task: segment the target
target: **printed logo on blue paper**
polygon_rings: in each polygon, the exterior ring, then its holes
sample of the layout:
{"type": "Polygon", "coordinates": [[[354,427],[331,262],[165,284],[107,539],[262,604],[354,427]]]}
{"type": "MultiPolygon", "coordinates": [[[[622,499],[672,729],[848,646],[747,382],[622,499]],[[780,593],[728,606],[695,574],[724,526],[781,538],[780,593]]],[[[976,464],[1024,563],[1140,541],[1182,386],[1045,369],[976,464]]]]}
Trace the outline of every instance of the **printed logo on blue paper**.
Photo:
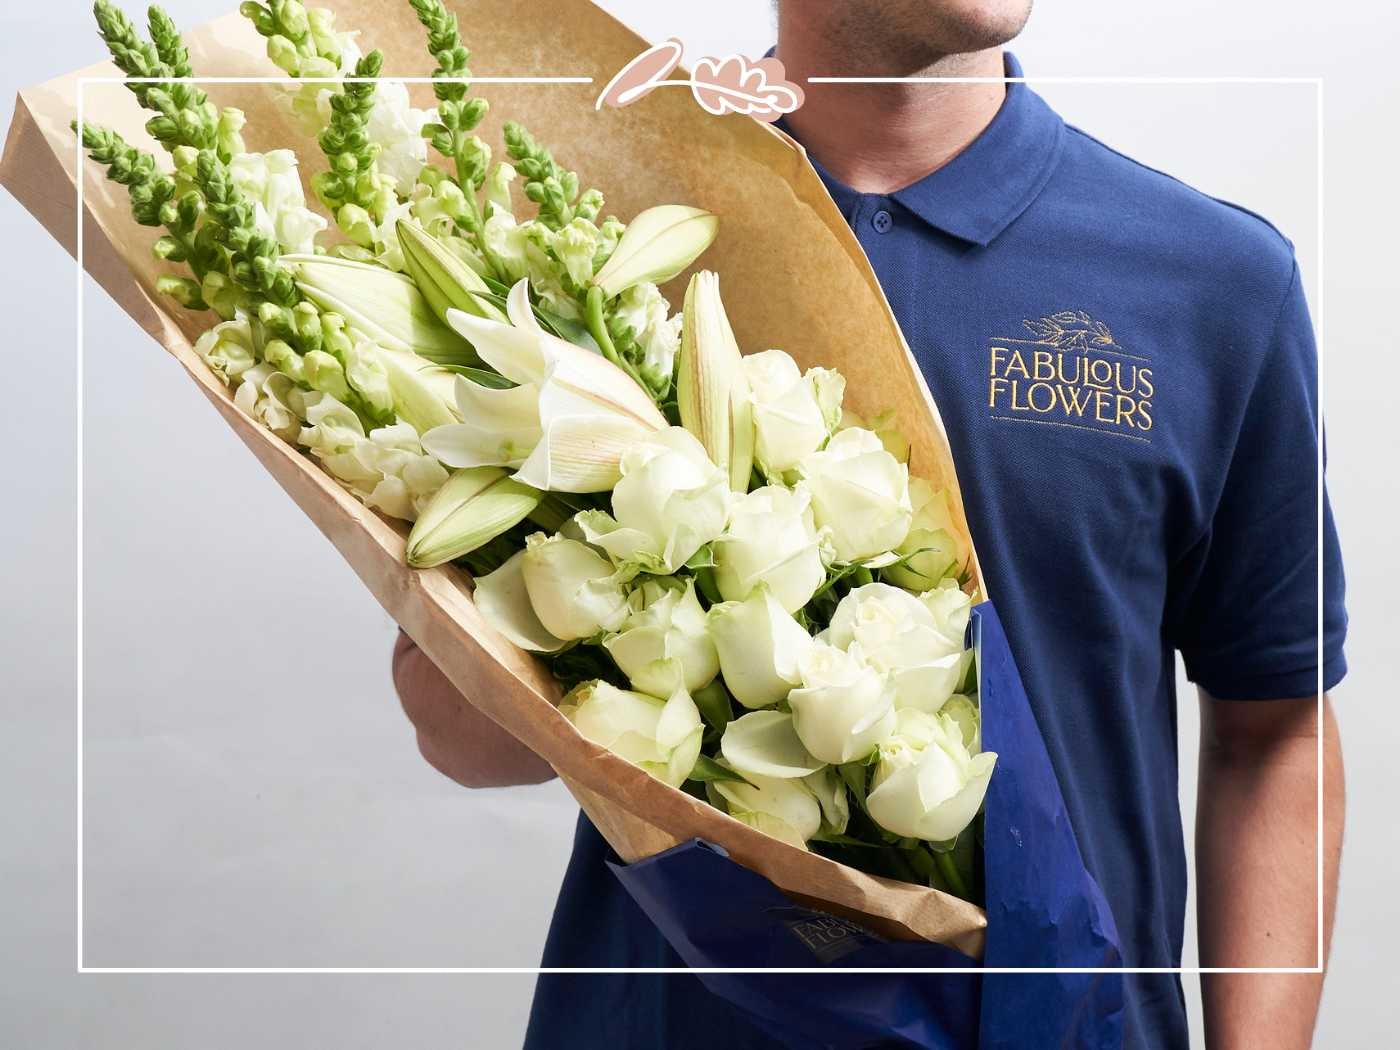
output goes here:
{"type": "Polygon", "coordinates": [[[992,419],[1091,431],[1150,443],[1154,421],[1154,398],[1156,391],[1150,358],[1117,343],[1108,325],[1082,310],[1063,310],[1042,317],[1025,319],[1022,323],[1030,337],[994,336],[988,343],[988,408],[992,419]]]}
{"type": "Polygon", "coordinates": [[[779,919],[820,962],[831,963],[859,949],[884,943],[884,940],[858,924],[833,915],[797,908],[771,909],[779,919]]]}

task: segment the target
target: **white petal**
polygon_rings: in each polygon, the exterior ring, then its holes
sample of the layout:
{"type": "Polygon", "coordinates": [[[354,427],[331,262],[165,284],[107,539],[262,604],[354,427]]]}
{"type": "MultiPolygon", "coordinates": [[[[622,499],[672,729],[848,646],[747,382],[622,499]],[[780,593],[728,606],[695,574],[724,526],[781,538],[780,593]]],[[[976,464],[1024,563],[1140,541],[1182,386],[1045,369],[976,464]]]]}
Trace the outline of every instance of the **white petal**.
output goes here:
{"type": "Polygon", "coordinates": [[[481,613],[494,628],[519,647],[536,652],[556,652],[567,644],[549,633],[540,622],[530,602],[522,574],[523,551],[512,556],[498,570],[476,580],[474,600],[481,613]]]}
{"type": "Polygon", "coordinates": [[[820,769],[826,764],[808,754],[797,736],[791,715],[779,711],[766,710],[752,712],[728,723],[721,739],[721,752],[726,761],[738,772],[781,779],[804,777],[820,769]]]}

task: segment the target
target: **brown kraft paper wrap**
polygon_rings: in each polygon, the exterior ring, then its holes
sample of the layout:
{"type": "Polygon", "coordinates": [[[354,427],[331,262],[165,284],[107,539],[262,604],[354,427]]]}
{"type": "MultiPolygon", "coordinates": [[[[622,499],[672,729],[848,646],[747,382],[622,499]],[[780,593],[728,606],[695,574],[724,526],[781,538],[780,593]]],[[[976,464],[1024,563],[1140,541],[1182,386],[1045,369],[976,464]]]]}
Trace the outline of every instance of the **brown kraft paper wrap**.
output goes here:
{"type": "MultiPolygon", "coordinates": [[[[499,151],[501,121],[517,119],[606,197],[605,211],[626,221],[645,207],[669,202],[698,206],[720,215],[720,234],[699,264],[718,272],[728,316],[745,352],[782,347],[804,367],[831,366],[846,374],[848,404],[864,417],[891,408],[912,445],[911,472],[948,491],[958,527],[967,533],[951,454],[936,408],[863,252],[800,147],[781,132],[748,117],[706,114],[683,88],[657,90],[628,108],[594,110],[594,98],[615,72],[647,46],[644,40],[586,0],[463,0],[453,3],[477,76],[591,75],[593,84],[486,84],[474,89],[492,104],[479,135],[499,151]]],[[[471,601],[469,578],[454,566],[414,571],[404,561],[406,526],[380,517],[342,489],[311,459],[240,413],[228,390],[192,351],[193,340],[214,321],[211,313],[185,311],[154,291],[157,274],[173,269],[150,254],[156,232],[133,223],[125,188],[108,182],[98,164],[79,163],[70,123],[78,114],[79,77],[117,77],[116,68],[105,62],[20,92],[0,167],[0,181],[72,253],[76,254],[76,182],[84,179],[84,265],[93,278],[180,363],[230,427],[337,548],[379,601],[470,701],[551,764],[622,859],[631,862],[697,836],[720,844],[741,864],[765,876],[797,901],[847,917],[891,938],[933,940],[980,958],[987,920],[980,908],[932,889],[871,876],[765,836],[583,739],[556,709],[560,689],[541,662],[506,641],[482,619],[471,601]]],[[[339,27],[360,31],[359,44],[385,52],[385,75],[424,76],[434,65],[407,0],[318,0],[337,12],[339,27]]],[[[289,89],[283,84],[220,83],[205,85],[213,102],[244,109],[249,150],[293,147],[307,179],[324,165],[324,156],[277,99],[289,89]]],[[[197,77],[277,77],[253,28],[235,13],[185,33],[197,77]]],[[[131,93],[119,83],[88,83],[83,90],[84,120],[114,128],[135,145],[161,153],[143,130],[145,117],[131,93]]],[[[415,105],[432,105],[430,85],[412,84],[415,105]]],[[[684,276],[663,290],[679,305],[684,276]]]]}

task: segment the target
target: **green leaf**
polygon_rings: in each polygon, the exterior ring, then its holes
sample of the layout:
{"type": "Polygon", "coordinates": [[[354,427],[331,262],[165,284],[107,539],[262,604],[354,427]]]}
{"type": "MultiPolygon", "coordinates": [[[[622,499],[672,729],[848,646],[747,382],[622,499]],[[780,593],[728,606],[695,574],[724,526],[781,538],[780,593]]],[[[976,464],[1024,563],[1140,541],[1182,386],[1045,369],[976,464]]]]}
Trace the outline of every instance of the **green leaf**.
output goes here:
{"type": "Polygon", "coordinates": [[[711,544],[705,544],[698,549],[694,555],[684,563],[684,567],[694,572],[704,569],[712,569],[715,565],[711,544]]]}
{"type": "Polygon", "coordinates": [[[478,385],[493,389],[509,389],[517,386],[514,382],[499,374],[490,370],[461,365],[442,365],[445,369],[465,377],[478,385]]]}
{"type": "Polygon", "coordinates": [[[706,723],[716,730],[722,732],[733,716],[733,709],[730,696],[722,681],[718,678],[708,685],[694,692],[692,698],[706,723]]]}
{"type": "Polygon", "coordinates": [[[736,772],[722,765],[714,759],[702,754],[697,759],[688,779],[703,782],[726,781],[750,782],[736,772]]]}

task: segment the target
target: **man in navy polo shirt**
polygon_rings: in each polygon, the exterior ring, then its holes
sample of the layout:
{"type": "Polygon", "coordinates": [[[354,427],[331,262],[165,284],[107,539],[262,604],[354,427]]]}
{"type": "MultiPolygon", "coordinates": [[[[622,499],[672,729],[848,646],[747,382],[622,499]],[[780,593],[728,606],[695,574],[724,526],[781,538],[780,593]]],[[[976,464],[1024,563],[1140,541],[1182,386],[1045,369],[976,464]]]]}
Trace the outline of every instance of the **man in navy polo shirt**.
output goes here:
{"type": "MultiPolygon", "coordinates": [[[[1127,159],[1062,120],[1025,84],[808,86],[806,105],[788,119],[864,247],[928,381],[947,428],[980,556],[1062,788],[1082,852],[1113,910],[1128,966],[1180,966],[1187,877],[1177,793],[1175,651],[1201,690],[1202,722],[1197,847],[1201,964],[1221,966],[1312,966],[1317,958],[1316,718],[1318,694],[1342,679],[1345,620],[1339,548],[1324,493],[1318,538],[1316,354],[1292,245],[1264,220],[1127,159]]],[[[1018,64],[999,49],[1025,22],[1028,0],[886,0],[815,4],[781,3],[778,54],[794,81],[813,75],[1020,77],[1018,64]]],[[[544,975],[538,984],[528,1047],[774,1047],[693,976],[544,975]]],[[[543,961],[548,966],[682,966],[605,866],[609,847],[583,815],[543,961]]],[[[551,770],[460,699],[406,638],[396,651],[396,680],[428,761],[470,787],[542,781],[551,770]]],[[[1209,975],[1202,980],[1210,1050],[1309,1046],[1321,987],[1320,976],[1209,975]]],[[[1182,986],[1171,973],[1128,977],[1124,1045],[1162,1050],[1187,1046],[1182,986]]],[[[1326,791],[1324,891],[1330,925],[1342,826],[1340,747],[1324,693],[1326,791]]]]}

